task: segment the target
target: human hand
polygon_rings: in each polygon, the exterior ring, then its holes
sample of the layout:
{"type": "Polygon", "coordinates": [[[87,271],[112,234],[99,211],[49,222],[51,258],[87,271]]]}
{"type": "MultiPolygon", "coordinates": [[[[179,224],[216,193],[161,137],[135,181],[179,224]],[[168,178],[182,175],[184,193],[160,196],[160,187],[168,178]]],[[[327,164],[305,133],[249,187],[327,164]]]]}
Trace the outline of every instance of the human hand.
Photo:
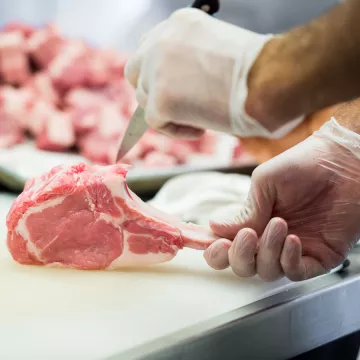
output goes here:
{"type": "Polygon", "coordinates": [[[243,147],[246,151],[248,153],[256,159],[259,164],[269,160],[296,145],[310,136],[324,124],[333,114],[338,105],[334,105],[315,112],[305,117],[304,121],[289,133],[280,139],[269,139],[258,137],[239,138],[243,147]]]}
{"type": "MultiPolygon", "coordinates": [[[[172,136],[189,138],[200,136],[204,129],[212,129],[245,137],[258,136],[273,138],[281,137],[302,121],[302,117],[277,128],[267,128],[250,116],[245,111],[248,88],[248,74],[264,45],[272,39],[273,35],[260,35],[216,19],[199,10],[190,8],[177,11],[143,37],[139,48],[135,54],[128,62],[125,69],[125,76],[136,90],[137,101],[146,111],[146,120],[154,129],[172,136]]],[[[252,100],[253,107],[259,106],[256,101],[252,100]]]]}
{"type": "Polygon", "coordinates": [[[233,240],[218,240],[205,253],[205,258],[209,265],[216,269],[224,269],[230,265],[235,273],[243,278],[258,274],[263,280],[270,281],[275,280],[283,276],[295,281],[303,280],[323,274],[340,264],[359,238],[360,232],[360,175],[360,135],[343,127],[333,118],[318,131],[301,143],[263,164],[256,169],[253,175],[251,188],[247,202],[235,219],[229,222],[211,222],[212,230],[222,237],[233,240]]]}

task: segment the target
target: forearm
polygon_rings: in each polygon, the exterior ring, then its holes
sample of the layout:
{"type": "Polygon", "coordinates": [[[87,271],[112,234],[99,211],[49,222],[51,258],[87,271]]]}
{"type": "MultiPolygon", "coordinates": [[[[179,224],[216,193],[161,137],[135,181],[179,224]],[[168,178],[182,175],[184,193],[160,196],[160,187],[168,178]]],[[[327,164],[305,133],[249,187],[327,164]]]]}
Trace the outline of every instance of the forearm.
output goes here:
{"type": "Polygon", "coordinates": [[[358,99],[351,101],[345,103],[338,106],[333,115],[338,123],[348,129],[359,134],[360,134],[360,97],[358,99]]]}
{"type": "Polygon", "coordinates": [[[360,95],[360,0],[349,0],[309,23],[294,29],[283,35],[275,38],[266,45],[251,69],[248,80],[249,95],[246,104],[246,109],[249,115],[254,117],[271,130],[303,114],[307,114],[330,105],[349,100],[360,95]]]}

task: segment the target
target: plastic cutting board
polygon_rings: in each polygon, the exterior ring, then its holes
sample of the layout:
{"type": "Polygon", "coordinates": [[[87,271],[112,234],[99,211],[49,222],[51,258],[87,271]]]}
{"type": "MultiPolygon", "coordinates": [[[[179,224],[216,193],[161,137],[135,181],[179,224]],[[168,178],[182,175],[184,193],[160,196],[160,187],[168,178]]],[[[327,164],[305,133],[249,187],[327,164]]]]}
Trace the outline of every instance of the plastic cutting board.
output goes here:
{"type": "Polygon", "coordinates": [[[277,292],[285,286],[291,286],[290,282],[283,280],[270,284],[261,282],[259,279],[241,280],[228,271],[217,272],[208,267],[202,257],[202,253],[194,250],[184,250],[171,262],[149,268],[107,272],[103,271],[81,271],[17,265],[11,258],[6,248],[5,241],[6,234],[5,217],[13,198],[0,194],[0,285],[1,289],[0,304],[0,359],[12,360],[16,359],[57,360],[83,360],[102,359],[140,344],[152,340],[245,305],[277,292]]]}

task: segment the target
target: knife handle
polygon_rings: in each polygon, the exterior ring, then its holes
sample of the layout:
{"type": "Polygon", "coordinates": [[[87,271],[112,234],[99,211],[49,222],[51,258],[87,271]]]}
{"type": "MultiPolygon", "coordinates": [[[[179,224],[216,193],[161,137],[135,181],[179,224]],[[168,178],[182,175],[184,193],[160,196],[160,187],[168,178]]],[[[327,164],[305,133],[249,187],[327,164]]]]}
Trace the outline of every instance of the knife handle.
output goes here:
{"type": "Polygon", "coordinates": [[[220,7],[219,0],[195,0],[192,5],[192,6],[190,7],[199,9],[209,14],[210,15],[212,15],[218,12],[220,7]]]}

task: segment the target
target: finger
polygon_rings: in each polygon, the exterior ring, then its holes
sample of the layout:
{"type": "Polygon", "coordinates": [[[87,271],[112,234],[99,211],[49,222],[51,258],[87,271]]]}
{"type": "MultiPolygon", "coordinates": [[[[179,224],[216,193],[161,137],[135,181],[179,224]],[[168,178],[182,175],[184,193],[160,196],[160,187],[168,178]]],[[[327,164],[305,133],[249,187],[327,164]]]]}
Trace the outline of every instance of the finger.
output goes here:
{"type": "Polygon", "coordinates": [[[155,26],[155,27],[142,36],[140,40],[140,45],[136,52],[127,62],[124,69],[124,73],[125,77],[134,88],[137,88],[138,84],[138,80],[141,72],[141,68],[143,64],[143,60],[148,52],[152,47],[154,42],[153,39],[161,35],[161,33],[165,30],[167,22],[163,21],[155,26]]]}
{"type": "Polygon", "coordinates": [[[276,193],[269,184],[269,180],[262,170],[260,165],[253,173],[251,187],[245,204],[240,208],[238,216],[231,220],[219,221],[211,221],[210,224],[211,229],[219,236],[229,239],[233,239],[240,230],[246,228],[254,229],[256,233],[261,234],[264,232],[266,226],[270,220],[276,196],[276,193]]]}
{"type": "Polygon", "coordinates": [[[142,52],[138,51],[128,60],[125,66],[124,71],[124,75],[125,77],[132,87],[136,89],[138,85],[138,81],[142,64],[143,60],[143,57],[142,52]]]}
{"type": "Polygon", "coordinates": [[[164,116],[164,112],[159,109],[159,101],[156,99],[160,97],[164,102],[164,96],[159,96],[159,92],[149,91],[148,95],[145,119],[148,124],[154,129],[170,137],[190,140],[198,138],[204,134],[205,130],[198,128],[186,125],[176,124],[170,121],[168,117],[164,116]]]}
{"type": "Polygon", "coordinates": [[[218,235],[227,239],[233,240],[241,229],[242,225],[237,223],[235,220],[223,220],[217,221],[213,220],[215,221],[210,221],[210,227],[214,233],[218,235]]]}
{"type": "Polygon", "coordinates": [[[157,130],[162,133],[171,137],[190,140],[195,139],[200,137],[204,134],[204,130],[188,126],[180,125],[169,123],[158,129],[157,130]]]}
{"type": "Polygon", "coordinates": [[[256,275],[256,265],[255,258],[258,242],[258,237],[254,230],[250,229],[242,229],[236,236],[233,242],[229,251],[229,262],[232,269],[234,273],[240,277],[250,277],[256,275]]]}
{"type": "Polygon", "coordinates": [[[148,98],[147,92],[145,91],[143,86],[142,85],[140,81],[136,90],[136,99],[138,103],[142,108],[146,108],[147,104],[148,98]]]}
{"type": "Polygon", "coordinates": [[[266,281],[273,281],[283,277],[283,271],[280,262],[280,258],[287,234],[288,229],[287,224],[282,218],[278,218],[271,219],[262,236],[259,243],[259,248],[256,261],[257,265],[257,272],[260,278],[266,281]]]}
{"type": "Polygon", "coordinates": [[[167,21],[165,20],[156,25],[151,29],[140,37],[139,45],[143,45],[146,41],[157,36],[163,32],[167,25],[167,21]]]}
{"type": "Polygon", "coordinates": [[[209,266],[216,270],[221,270],[226,269],[229,265],[228,251],[231,246],[231,241],[225,239],[221,239],[214,242],[204,253],[204,257],[209,266]]]}
{"type": "Polygon", "coordinates": [[[285,241],[280,260],[282,268],[286,277],[293,281],[300,281],[312,278],[326,273],[326,270],[319,261],[309,256],[302,256],[302,248],[300,239],[295,235],[288,235],[285,241]]]}

